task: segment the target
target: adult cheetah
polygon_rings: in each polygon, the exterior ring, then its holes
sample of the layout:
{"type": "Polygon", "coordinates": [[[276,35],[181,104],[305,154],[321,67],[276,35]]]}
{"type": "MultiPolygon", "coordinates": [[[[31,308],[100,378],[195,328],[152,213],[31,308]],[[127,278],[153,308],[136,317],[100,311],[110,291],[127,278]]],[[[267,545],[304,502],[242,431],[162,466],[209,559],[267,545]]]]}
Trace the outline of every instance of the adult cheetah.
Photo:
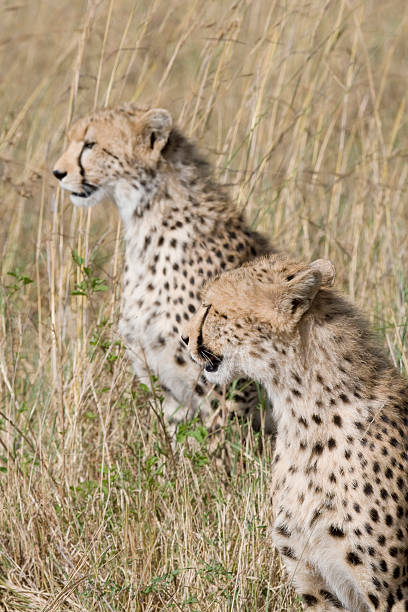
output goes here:
{"type": "MultiPolygon", "coordinates": [[[[197,310],[202,282],[226,269],[235,267],[252,257],[272,250],[267,240],[250,228],[221,187],[214,182],[208,165],[197,153],[195,148],[173,125],[169,111],[162,109],[142,109],[128,105],[96,112],[74,124],[69,133],[69,144],[52,171],[63,189],[69,190],[74,205],[90,207],[109,195],[115,201],[122,219],[126,247],[122,309],[120,330],[126,342],[136,375],[141,381],[149,382],[151,373],[158,376],[165,394],[163,410],[172,430],[178,423],[200,412],[206,425],[215,427],[221,410],[219,404],[220,391],[214,389],[202,378],[200,368],[189,360],[179,336],[181,325],[197,310]]],[[[234,405],[238,413],[254,413],[258,400],[255,387],[250,388],[236,395],[234,405]]]]}
{"type": "Polygon", "coordinates": [[[197,363],[204,366],[207,378],[211,383],[225,384],[236,376],[247,375],[264,385],[272,402],[277,434],[273,474],[273,539],[281,553],[289,573],[307,608],[322,611],[346,610],[355,612],[408,610],[408,477],[408,384],[379,348],[365,320],[353,306],[330,288],[334,279],[334,268],[328,260],[318,260],[309,265],[293,261],[283,255],[273,255],[245,264],[242,268],[224,273],[203,291],[203,305],[187,325],[184,339],[197,363]]]}

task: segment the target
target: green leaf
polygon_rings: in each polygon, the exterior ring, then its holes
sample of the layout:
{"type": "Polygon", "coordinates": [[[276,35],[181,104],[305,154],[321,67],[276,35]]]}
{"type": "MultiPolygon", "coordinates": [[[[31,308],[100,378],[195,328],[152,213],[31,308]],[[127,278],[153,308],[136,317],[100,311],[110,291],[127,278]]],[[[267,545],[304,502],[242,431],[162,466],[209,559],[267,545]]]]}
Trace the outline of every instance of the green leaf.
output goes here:
{"type": "Polygon", "coordinates": [[[84,258],[81,257],[76,250],[72,250],[72,258],[73,260],[78,266],[82,266],[84,263],[84,258]]]}
{"type": "Polygon", "coordinates": [[[15,272],[13,271],[8,271],[7,274],[8,275],[15,279],[14,283],[10,285],[6,285],[6,289],[7,289],[10,295],[18,291],[23,287],[34,282],[31,278],[21,272],[18,267],[15,272]]]}

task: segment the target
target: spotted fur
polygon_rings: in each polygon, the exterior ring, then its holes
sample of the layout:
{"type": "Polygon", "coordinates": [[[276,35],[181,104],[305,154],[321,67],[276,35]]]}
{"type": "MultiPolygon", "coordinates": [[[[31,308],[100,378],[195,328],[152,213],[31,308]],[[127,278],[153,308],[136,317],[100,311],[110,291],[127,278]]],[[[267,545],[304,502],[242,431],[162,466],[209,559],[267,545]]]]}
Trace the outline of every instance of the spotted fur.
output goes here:
{"type": "Polygon", "coordinates": [[[245,265],[240,269],[224,273],[203,292],[203,305],[189,323],[184,333],[194,359],[207,368],[202,354],[212,355],[212,365],[205,374],[212,383],[224,384],[239,374],[252,377],[267,388],[277,425],[277,436],[273,470],[274,540],[306,608],[322,611],[347,610],[353,612],[401,612],[408,609],[408,384],[379,348],[364,319],[354,307],[330,288],[335,276],[331,262],[320,260],[308,265],[293,261],[282,255],[274,255],[245,265]]]}
{"type": "MultiPolygon", "coordinates": [[[[122,313],[120,327],[136,374],[141,381],[149,382],[151,374],[158,375],[166,397],[163,406],[168,422],[173,425],[200,412],[206,425],[215,427],[221,414],[221,391],[213,388],[201,375],[201,368],[191,362],[179,336],[181,327],[195,312],[199,304],[199,293],[204,280],[269,250],[270,246],[265,238],[250,229],[242,216],[231,203],[226,193],[212,178],[209,166],[197,153],[193,145],[173,126],[170,114],[164,109],[142,110],[129,105],[111,110],[103,110],[78,121],[70,131],[67,149],[55,165],[54,173],[62,188],[70,192],[73,203],[79,206],[90,206],[107,196],[113,198],[122,218],[126,245],[122,313]]],[[[256,390],[247,386],[228,405],[239,413],[253,414],[258,401],[256,390]]]]}

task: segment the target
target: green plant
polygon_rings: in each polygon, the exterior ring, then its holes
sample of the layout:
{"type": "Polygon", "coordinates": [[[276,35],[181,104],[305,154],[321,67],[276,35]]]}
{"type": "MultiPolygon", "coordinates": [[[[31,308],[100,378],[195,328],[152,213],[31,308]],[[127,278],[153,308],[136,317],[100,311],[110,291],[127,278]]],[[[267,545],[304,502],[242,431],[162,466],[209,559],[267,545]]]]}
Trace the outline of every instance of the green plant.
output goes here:
{"type": "Polygon", "coordinates": [[[108,288],[104,280],[96,276],[91,265],[85,265],[85,261],[83,257],[78,254],[76,250],[72,250],[72,259],[78,268],[82,276],[82,280],[74,283],[74,288],[71,292],[71,295],[85,296],[85,297],[89,298],[95,293],[107,291],[108,288]]]}

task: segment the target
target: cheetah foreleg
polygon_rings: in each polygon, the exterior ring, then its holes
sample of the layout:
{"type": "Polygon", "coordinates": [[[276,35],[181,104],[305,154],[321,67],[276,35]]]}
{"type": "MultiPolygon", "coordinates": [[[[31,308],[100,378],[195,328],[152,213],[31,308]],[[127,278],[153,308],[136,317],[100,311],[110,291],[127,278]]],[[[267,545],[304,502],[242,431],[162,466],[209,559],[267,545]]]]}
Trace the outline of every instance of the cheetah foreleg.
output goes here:
{"type": "Polygon", "coordinates": [[[341,603],[330,589],[318,571],[307,563],[304,558],[296,559],[285,558],[285,563],[287,571],[297,590],[301,596],[304,609],[310,610],[314,612],[351,612],[346,608],[342,607],[341,603]]]}
{"type": "Polygon", "coordinates": [[[341,603],[351,612],[372,612],[373,608],[367,603],[367,599],[359,585],[361,581],[355,576],[353,571],[342,562],[337,550],[327,550],[324,552],[320,551],[315,563],[315,565],[321,574],[323,579],[328,586],[330,591],[334,593],[341,603]]]}

